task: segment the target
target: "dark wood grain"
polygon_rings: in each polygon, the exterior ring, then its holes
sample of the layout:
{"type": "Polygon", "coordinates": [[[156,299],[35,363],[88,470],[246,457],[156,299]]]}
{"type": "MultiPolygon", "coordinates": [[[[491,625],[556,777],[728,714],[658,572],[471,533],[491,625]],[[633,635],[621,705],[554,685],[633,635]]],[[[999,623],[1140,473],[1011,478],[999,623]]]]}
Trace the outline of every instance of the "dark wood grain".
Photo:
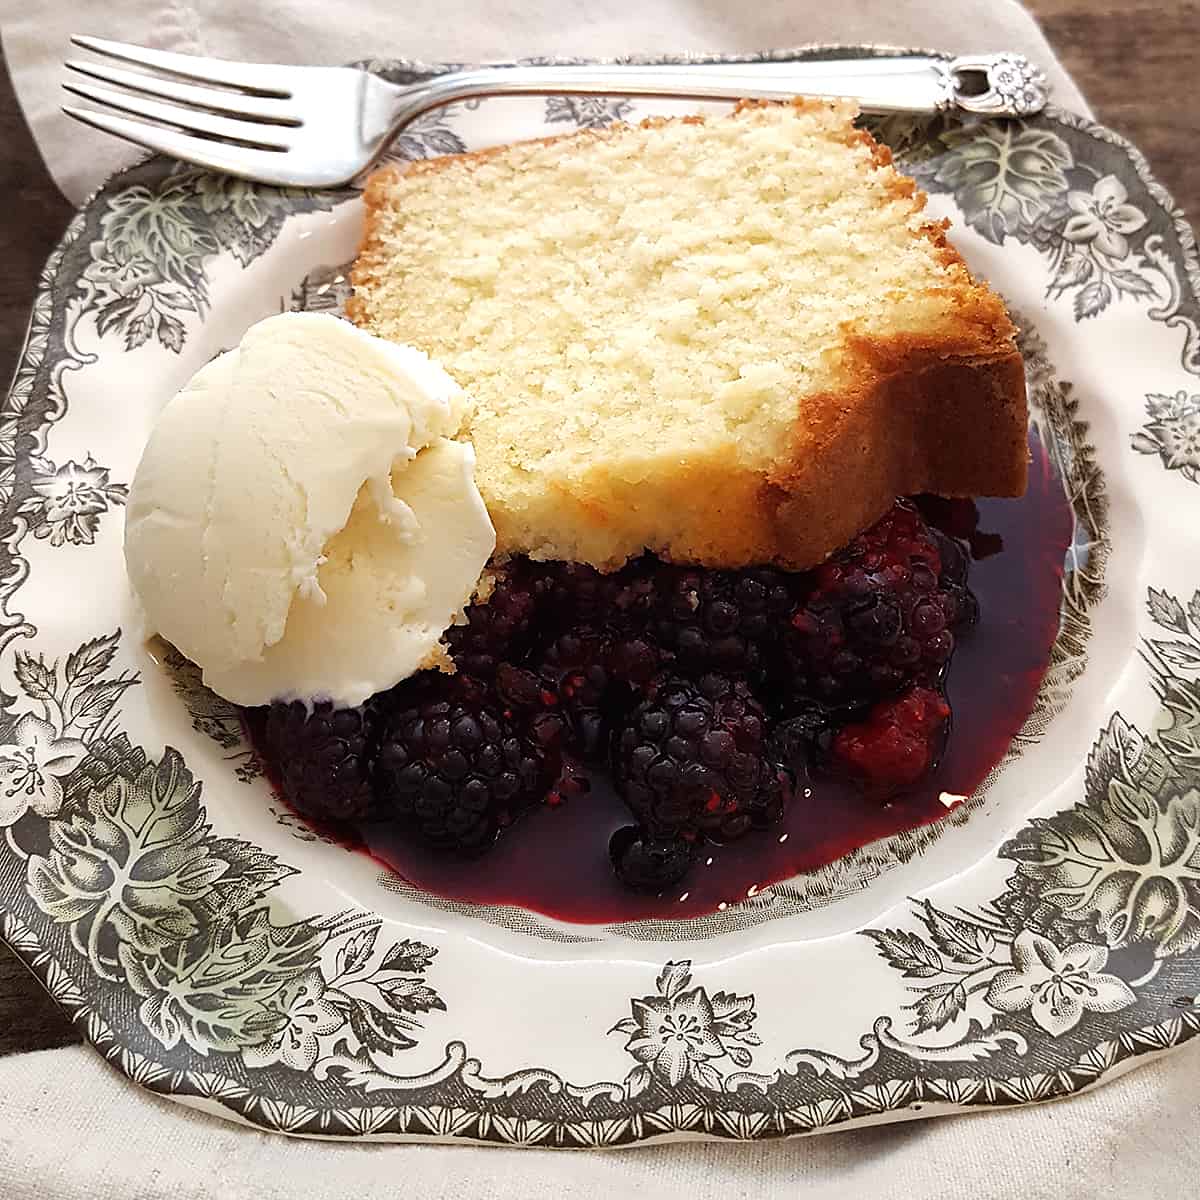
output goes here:
{"type": "MultiPolygon", "coordinates": [[[[72,209],[47,174],[14,97],[6,66],[0,55],[0,180],[5,181],[6,205],[0,224],[0,367],[6,384],[24,339],[33,291],[41,268],[71,216],[72,209]]],[[[73,1027],[18,960],[0,946],[0,1054],[59,1046],[80,1040],[73,1027]]]]}
{"type": "Polygon", "coordinates": [[[40,270],[71,215],[72,210],[47,173],[19,109],[3,59],[0,54],[0,176],[5,188],[5,212],[0,218],[0,338],[0,368],[7,381],[25,333],[34,286],[40,270]]]}
{"type": "Polygon", "coordinates": [[[1122,0],[1118,3],[1083,0],[1026,0],[1069,73],[1075,78],[1100,121],[1129,138],[1149,160],[1156,175],[1196,225],[1200,207],[1200,92],[1193,82],[1200,64],[1200,0],[1122,0]]]}
{"type": "MultiPolygon", "coordinates": [[[[1200,94],[1191,82],[1200,63],[1200,0],[1122,0],[1118,3],[1089,0],[1027,0],[1065,64],[1088,97],[1099,119],[1129,137],[1148,157],[1157,175],[1188,214],[1200,213],[1200,94]]],[[[24,334],[32,293],[41,267],[72,211],[52,183],[23,122],[4,65],[0,57],[0,180],[6,181],[6,212],[0,223],[0,365],[6,373],[14,364],[24,334]]],[[[0,947],[0,1054],[55,1046],[78,1040],[74,1031],[25,970],[7,951],[0,947]]]]}

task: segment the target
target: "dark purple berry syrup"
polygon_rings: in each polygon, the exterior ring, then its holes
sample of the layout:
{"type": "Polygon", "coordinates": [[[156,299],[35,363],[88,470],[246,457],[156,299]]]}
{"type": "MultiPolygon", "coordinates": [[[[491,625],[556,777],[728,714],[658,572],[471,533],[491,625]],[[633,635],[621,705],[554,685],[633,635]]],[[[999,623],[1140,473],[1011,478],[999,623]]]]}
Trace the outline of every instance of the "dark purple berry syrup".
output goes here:
{"type": "MultiPolygon", "coordinates": [[[[1018,500],[979,500],[979,531],[972,536],[971,586],[982,613],[976,626],[960,630],[946,686],[954,723],[940,765],[907,794],[883,804],[844,780],[822,776],[802,780],[779,825],[729,844],[706,846],[685,881],[661,896],[641,894],[627,889],[614,874],[608,850],[612,833],[630,824],[630,812],[617,797],[605,772],[592,773],[592,790],[556,807],[538,806],[481,858],[465,860],[438,854],[382,824],[362,824],[356,846],[416,886],[441,897],[480,904],[521,906],[567,922],[606,923],[639,919],[691,917],[711,913],[799,873],[817,869],[868,843],[945,818],[949,809],[940,797],[970,795],[1000,760],[1033,707],[1057,635],[1064,559],[1073,534],[1073,517],[1062,486],[1039,442],[1031,437],[1032,460],[1027,494],[1018,500]]],[[[942,506],[936,501],[920,504],[929,523],[938,525],[942,506]]]]}

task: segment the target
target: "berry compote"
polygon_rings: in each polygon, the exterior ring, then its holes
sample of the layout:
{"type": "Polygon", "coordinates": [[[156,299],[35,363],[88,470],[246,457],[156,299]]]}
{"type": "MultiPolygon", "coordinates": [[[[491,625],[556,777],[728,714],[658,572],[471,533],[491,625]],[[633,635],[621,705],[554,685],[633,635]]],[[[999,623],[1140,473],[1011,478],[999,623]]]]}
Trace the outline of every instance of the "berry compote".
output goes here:
{"type": "Polygon", "coordinates": [[[1034,438],[1028,494],[1017,500],[947,501],[921,497],[902,502],[827,562],[808,572],[698,569],[645,557],[608,576],[578,564],[511,562],[495,570],[493,590],[446,637],[457,673],[426,672],[352,710],[279,704],[246,716],[284,800],[347,844],[366,850],[419,888],[457,900],[523,906],[560,919],[585,922],[699,915],[726,906],[787,877],[822,866],[868,842],[938,820],[982,782],[1031,712],[1057,633],[1064,557],[1074,529],[1071,509],[1039,443],[1034,438]]]}

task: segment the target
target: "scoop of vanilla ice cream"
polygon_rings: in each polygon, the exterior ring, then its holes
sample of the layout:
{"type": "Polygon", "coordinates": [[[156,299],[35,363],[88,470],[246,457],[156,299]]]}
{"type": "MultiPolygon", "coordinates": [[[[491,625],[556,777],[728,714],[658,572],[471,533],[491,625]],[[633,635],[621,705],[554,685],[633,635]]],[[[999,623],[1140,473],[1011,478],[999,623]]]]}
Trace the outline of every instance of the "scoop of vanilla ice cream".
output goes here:
{"type": "Polygon", "coordinates": [[[393,345],[326,314],[280,314],[252,326],[238,347],[207,364],[164,409],[148,440],[127,504],[125,549],[128,573],[145,611],[148,631],[159,633],[200,666],[207,684],[231,701],[251,706],[282,698],[329,699],[349,706],[393,685],[430,662],[442,634],[469,599],[495,544],[494,530],[473,479],[474,455],[469,444],[449,441],[462,423],[466,397],[440,366],[412,347],[393,345]]]}

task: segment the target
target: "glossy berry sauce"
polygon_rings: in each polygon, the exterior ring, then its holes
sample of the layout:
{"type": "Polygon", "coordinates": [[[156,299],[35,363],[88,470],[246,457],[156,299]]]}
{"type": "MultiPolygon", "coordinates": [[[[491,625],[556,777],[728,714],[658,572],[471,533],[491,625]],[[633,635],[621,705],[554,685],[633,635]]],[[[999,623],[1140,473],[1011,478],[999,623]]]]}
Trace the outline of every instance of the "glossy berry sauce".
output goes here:
{"type": "MultiPolygon", "coordinates": [[[[802,780],[780,823],[727,844],[708,846],[684,881],[660,896],[629,891],[615,876],[607,850],[614,831],[630,825],[630,812],[618,799],[605,772],[593,773],[591,791],[559,805],[535,807],[483,857],[464,860],[436,853],[387,825],[368,823],[336,834],[344,844],[367,853],[422,890],[446,898],[480,904],[520,906],[567,922],[590,923],[699,916],[735,903],[775,883],[825,865],[870,842],[943,819],[949,811],[941,797],[970,795],[1000,760],[1032,708],[1057,634],[1064,559],[1073,534],[1073,517],[1063,489],[1038,440],[1031,438],[1032,461],[1027,495],[1016,500],[979,500],[977,529],[971,533],[970,587],[979,601],[979,622],[956,632],[956,646],[945,684],[953,722],[940,763],[917,785],[884,803],[844,779],[814,774],[802,780]]],[[[952,527],[963,508],[932,499],[918,501],[926,520],[961,538],[969,531],[952,527]]]]}

